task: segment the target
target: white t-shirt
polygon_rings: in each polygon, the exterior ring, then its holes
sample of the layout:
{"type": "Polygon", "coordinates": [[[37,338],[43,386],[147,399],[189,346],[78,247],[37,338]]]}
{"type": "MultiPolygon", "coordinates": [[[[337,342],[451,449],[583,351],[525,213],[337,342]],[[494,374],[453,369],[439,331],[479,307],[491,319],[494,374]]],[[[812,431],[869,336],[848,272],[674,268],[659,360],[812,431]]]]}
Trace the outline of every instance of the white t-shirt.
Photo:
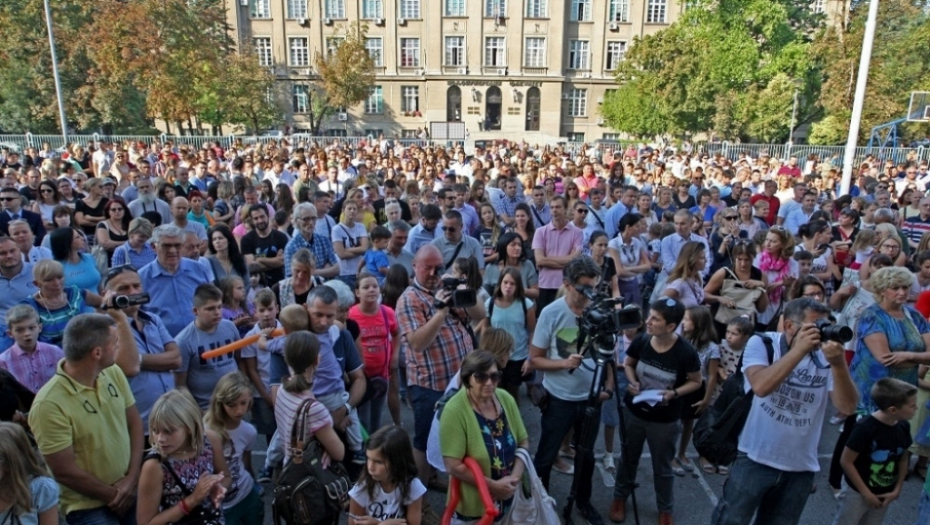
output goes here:
{"type": "Polygon", "coordinates": [[[232,482],[231,492],[235,486],[235,492],[231,495],[228,491],[223,503],[224,510],[229,510],[246,498],[253,489],[254,481],[250,472],[246,469],[242,459],[244,453],[252,450],[257,434],[256,428],[246,421],[242,421],[237,429],[228,430],[229,442],[224,443],[223,454],[226,460],[232,482]]]}
{"type": "MultiPolygon", "coordinates": [[[[335,225],[332,230],[332,242],[342,242],[346,248],[352,248],[360,246],[361,238],[367,238],[368,234],[363,224],[356,221],[352,227],[342,223],[335,225]]],[[[339,259],[340,275],[357,275],[360,263],[363,259],[365,255],[359,255],[345,259],[339,259]]]]}
{"type": "MultiPolygon", "coordinates": [[[[817,453],[824,419],[829,401],[829,394],[833,389],[832,373],[821,350],[805,356],[778,388],[766,397],[754,396],[747,420],[739,439],[738,449],[755,462],[786,472],[818,472],[820,468],[817,453]]],[[[743,372],[753,366],[770,366],[764,342],[756,335],[748,340],[743,356],[743,372]]],[[[773,362],[782,357],[782,333],[768,332],[768,336],[772,338],[774,349],[773,362]]],[[[747,376],[743,387],[748,391],[751,387],[747,376]]]]}
{"type": "Polygon", "coordinates": [[[414,478],[410,483],[408,497],[401,502],[401,491],[399,485],[390,493],[385,493],[380,484],[376,483],[372,498],[369,498],[368,492],[362,483],[358,483],[350,490],[349,497],[364,508],[368,516],[372,517],[381,522],[389,519],[406,518],[406,507],[426,494],[426,488],[418,478],[414,478]]]}

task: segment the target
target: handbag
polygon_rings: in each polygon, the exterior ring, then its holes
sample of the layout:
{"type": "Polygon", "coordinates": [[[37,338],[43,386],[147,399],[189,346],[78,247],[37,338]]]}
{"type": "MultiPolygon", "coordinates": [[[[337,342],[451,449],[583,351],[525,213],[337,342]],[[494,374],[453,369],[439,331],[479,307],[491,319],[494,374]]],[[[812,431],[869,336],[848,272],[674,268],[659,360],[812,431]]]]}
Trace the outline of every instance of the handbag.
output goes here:
{"type": "Polygon", "coordinates": [[[91,255],[95,262],[95,267],[102,276],[106,275],[109,269],[109,255],[106,250],[102,245],[96,244],[91,251],[91,255]]]}
{"type": "Polygon", "coordinates": [[[515,492],[511,507],[507,515],[502,518],[501,525],[561,525],[561,521],[555,509],[555,500],[549,496],[535,470],[530,454],[526,449],[518,448],[515,456],[524,462],[525,468],[521,485],[515,492]]]}
{"type": "Polygon", "coordinates": [[[731,320],[740,316],[747,316],[754,324],[757,310],[756,311],[755,303],[764,291],[760,288],[750,289],[744,287],[733,272],[728,268],[724,268],[732,278],[725,278],[720,295],[735,302],[735,306],[731,308],[720,304],[714,319],[721,324],[727,324],[731,320]]]}

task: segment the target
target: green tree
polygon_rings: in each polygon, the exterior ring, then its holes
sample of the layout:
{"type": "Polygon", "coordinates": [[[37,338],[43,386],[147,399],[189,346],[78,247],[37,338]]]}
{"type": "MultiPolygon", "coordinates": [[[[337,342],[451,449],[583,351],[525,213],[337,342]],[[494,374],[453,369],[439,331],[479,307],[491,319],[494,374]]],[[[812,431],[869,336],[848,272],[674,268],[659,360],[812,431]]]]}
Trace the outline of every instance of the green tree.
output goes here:
{"type": "Polygon", "coordinates": [[[348,108],[356,105],[367,99],[375,80],[374,62],[365,46],[365,38],[367,31],[367,26],[361,23],[354,23],[347,26],[335,49],[327,49],[325,53],[317,52],[315,58],[316,76],[309,92],[308,106],[311,131],[320,134],[323,121],[338,108],[348,108]]]}
{"type": "Polygon", "coordinates": [[[232,54],[227,58],[223,83],[225,87],[224,92],[223,104],[227,112],[227,122],[251,128],[255,133],[283,121],[283,111],[279,87],[271,70],[258,64],[254,50],[248,47],[239,52],[232,54]]]}

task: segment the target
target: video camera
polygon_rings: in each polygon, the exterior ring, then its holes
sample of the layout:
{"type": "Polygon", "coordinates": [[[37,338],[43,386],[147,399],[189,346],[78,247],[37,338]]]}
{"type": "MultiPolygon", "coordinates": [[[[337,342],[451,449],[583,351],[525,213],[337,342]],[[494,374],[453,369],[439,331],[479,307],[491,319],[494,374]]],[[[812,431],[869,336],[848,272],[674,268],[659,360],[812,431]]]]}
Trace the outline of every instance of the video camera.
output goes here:
{"type": "Polygon", "coordinates": [[[465,289],[458,289],[459,286],[467,284],[466,278],[444,277],[442,280],[442,289],[450,291],[452,295],[447,302],[448,305],[455,308],[467,308],[477,305],[477,295],[475,290],[465,289]]]}
{"type": "Polygon", "coordinates": [[[601,348],[613,350],[616,337],[624,330],[639,327],[642,323],[642,311],[637,306],[631,305],[621,309],[616,309],[617,305],[622,303],[623,298],[613,298],[591,287],[580,286],[575,289],[586,296],[590,302],[578,319],[579,328],[592,336],[601,348]]]}
{"type": "Polygon", "coordinates": [[[118,295],[113,298],[113,306],[107,308],[121,309],[148,304],[150,301],[150,295],[147,293],[141,293],[137,294],[118,295]]]}

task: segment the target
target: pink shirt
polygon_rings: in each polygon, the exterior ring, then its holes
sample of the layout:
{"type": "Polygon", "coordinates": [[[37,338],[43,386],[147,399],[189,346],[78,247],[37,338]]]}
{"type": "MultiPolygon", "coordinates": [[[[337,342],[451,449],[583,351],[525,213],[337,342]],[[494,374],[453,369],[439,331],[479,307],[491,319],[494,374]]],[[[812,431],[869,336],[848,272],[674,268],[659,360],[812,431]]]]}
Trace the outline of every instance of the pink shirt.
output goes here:
{"type": "Polygon", "coordinates": [[[359,325],[360,333],[359,337],[360,345],[359,350],[364,362],[364,369],[366,377],[389,377],[389,365],[392,353],[391,336],[398,337],[398,326],[394,310],[386,306],[381,305],[379,311],[372,315],[365,314],[360,310],[359,305],[353,305],[348,312],[348,318],[354,320],[359,325]],[[385,327],[385,318],[388,322],[385,327]]]}
{"type": "Polygon", "coordinates": [[[33,393],[37,393],[45,383],[57,373],[57,364],[64,356],[62,349],[57,346],[38,341],[35,351],[31,353],[25,353],[16,343],[0,355],[0,368],[8,371],[25,387],[33,393]]]}
{"type": "MultiPolygon", "coordinates": [[[[566,226],[560,229],[556,227],[554,222],[551,222],[536,230],[532,244],[532,250],[541,249],[545,257],[564,257],[575,251],[581,252],[583,240],[583,231],[569,222],[566,226]]],[[[563,274],[562,269],[540,267],[539,272],[539,288],[544,289],[558,289],[563,281],[563,274]]]]}

